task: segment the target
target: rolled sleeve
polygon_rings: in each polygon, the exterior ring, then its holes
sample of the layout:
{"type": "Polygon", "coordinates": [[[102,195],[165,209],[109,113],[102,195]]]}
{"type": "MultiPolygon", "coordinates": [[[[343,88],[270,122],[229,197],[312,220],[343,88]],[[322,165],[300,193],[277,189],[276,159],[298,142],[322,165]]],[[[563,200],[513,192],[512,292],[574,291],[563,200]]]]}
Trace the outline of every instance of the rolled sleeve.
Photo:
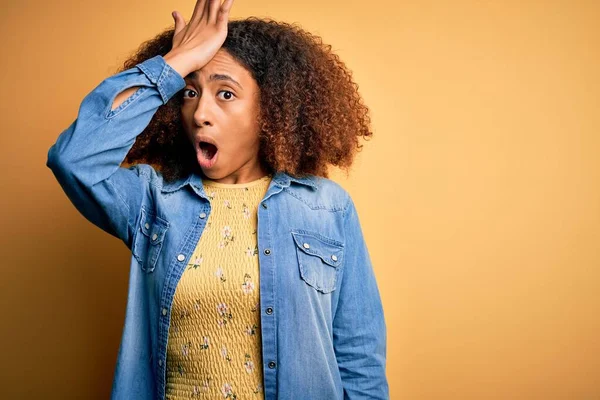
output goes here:
{"type": "Polygon", "coordinates": [[[172,96],[180,90],[185,84],[183,77],[166,62],[163,56],[157,55],[137,65],[137,66],[148,78],[152,83],[156,85],[164,104],[166,104],[172,96]]]}

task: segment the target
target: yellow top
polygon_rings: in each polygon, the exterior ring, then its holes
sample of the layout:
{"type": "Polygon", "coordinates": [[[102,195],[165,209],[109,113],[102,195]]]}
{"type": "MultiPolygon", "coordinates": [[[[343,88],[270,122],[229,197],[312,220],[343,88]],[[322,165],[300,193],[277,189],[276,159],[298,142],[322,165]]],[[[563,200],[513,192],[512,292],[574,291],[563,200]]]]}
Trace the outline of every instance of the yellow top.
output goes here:
{"type": "Polygon", "coordinates": [[[176,288],[172,309],[167,352],[166,399],[212,398],[247,399],[264,399],[260,317],[259,274],[257,230],[257,208],[266,193],[272,178],[270,174],[251,182],[240,184],[226,184],[204,179],[203,184],[211,204],[211,212],[204,231],[176,288]]]}

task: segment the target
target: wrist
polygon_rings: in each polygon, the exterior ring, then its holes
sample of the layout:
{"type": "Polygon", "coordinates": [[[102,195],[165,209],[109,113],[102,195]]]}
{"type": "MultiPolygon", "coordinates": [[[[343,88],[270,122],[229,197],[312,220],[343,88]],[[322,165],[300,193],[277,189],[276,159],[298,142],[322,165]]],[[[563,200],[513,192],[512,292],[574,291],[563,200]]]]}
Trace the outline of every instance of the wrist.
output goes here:
{"type": "Polygon", "coordinates": [[[183,78],[193,71],[193,68],[189,66],[189,62],[186,62],[185,58],[180,54],[175,51],[171,51],[166,54],[163,57],[166,63],[173,69],[183,78]]]}

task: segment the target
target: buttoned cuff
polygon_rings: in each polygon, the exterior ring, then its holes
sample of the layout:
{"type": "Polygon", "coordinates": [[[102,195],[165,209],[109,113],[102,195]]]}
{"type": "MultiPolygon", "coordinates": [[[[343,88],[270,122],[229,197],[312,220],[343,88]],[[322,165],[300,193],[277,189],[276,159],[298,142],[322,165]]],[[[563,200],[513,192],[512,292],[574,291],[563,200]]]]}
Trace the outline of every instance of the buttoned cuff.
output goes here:
{"type": "Polygon", "coordinates": [[[173,95],[185,87],[186,83],[182,76],[167,63],[162,55],[157,55],[136,65],[148,78],[152,83],[156,85],[165,105],[173,95]]]}

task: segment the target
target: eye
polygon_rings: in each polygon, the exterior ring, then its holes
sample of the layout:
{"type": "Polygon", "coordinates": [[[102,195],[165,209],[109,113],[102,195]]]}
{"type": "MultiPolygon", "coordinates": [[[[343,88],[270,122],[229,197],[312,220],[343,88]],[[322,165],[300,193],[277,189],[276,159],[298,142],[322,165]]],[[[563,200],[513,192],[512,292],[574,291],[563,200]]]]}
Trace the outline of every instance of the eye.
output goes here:
{"type": "Polygon", "coordinates": [[[184,89],[182,93],[183,98],[186,98],[185,94],[187,91],[191,91],[193,93],[197,94],[196,92],[191,89],[184,89]]]}
{"type": "Polygon", "coordinates": [[[217,93],[219,94],[224,93],[230,96],[226,98],[224,99],[227,100],[228,100],[236,96],[230,91],[226,90],[222,90],[217,93]]]}
{"type": "MultiPolygon", "coordinates": [[[[217,93],[219,94],[224,93],[224,100],[229,100],[236,96],[233,93],[233,92],[226,90],[222,90],[217,93]]],[[[190,97],[186,96],[186,93],[190,92],[194,94],[194,98],[195,96],[196,98],[197,94],[194,90],[190,89],[184,89],[182,92],[183,99],[184,98],[188,98],[190,97]]]]}

